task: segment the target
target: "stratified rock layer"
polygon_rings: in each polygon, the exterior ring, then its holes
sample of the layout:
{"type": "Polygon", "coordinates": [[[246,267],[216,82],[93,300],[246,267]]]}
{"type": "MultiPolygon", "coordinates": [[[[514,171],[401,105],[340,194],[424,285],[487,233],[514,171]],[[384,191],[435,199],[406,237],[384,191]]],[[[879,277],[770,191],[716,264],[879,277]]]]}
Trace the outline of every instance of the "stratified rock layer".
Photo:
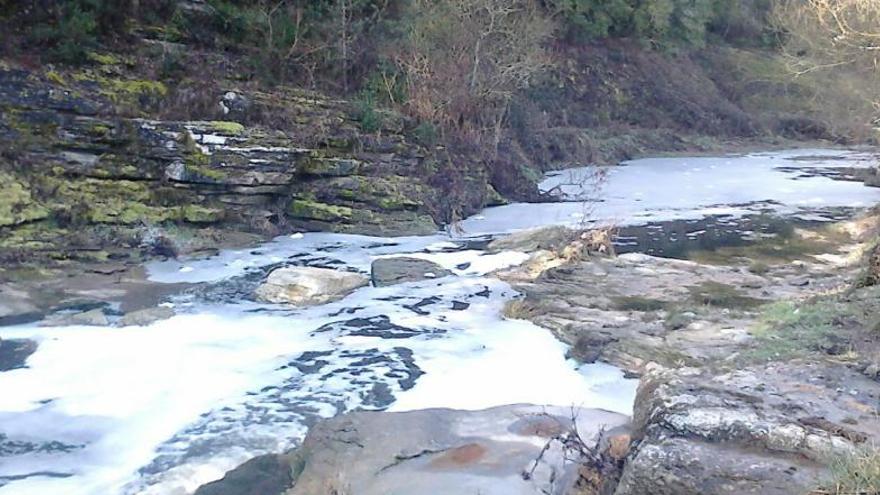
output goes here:
{"type": "Polygon", "coordinates": [[[170,91],[161,82],[130,80],[114,68],[84,69],[71,73],[37,72],[0,65],[0,146],[6,151],[0,158],[0,258],[9,262],[47,257],[52,259],[126,257],[145,240],[144,226],[179,225],[195,228],[210,226],[267,234],[290,229],[323,230],[381,235],[426,234],[438,229],[428,210],[438,191],[424,183],[434,166],[429,151],[407,139],[400,123],[390,119],[382,132],[364,136],[349,103],[302,90],[278,87],[271,95],[237,90],[198,96],[227,105],[230,98],[248,102],[245,108],[227,115],[240,121],[181,121],[146,118],[160,113],[170,91]],[[277,128],[243,123],[266,121],[256,117],[263,113],[284,114],[277,128]]]}

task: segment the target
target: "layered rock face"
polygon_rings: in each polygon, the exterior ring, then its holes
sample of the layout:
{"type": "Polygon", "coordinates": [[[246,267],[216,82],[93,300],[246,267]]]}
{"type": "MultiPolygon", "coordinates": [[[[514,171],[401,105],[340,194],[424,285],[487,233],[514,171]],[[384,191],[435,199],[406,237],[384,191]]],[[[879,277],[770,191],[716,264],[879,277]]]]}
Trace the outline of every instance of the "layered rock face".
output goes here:
{"type": "MultiPolygon", "coordinates": [[[[154,120],[163,106],[171,105],[169,90],[161,82],[126,80],[124,71],[112,65],[71,73],[37,72],[1,65],[0,74],[0,180],[0,253],[7,261],[43,254],[53,257],[100,258],[108,245],[135,247],[142,243],[163,245],[148,227],[173,224],[191,227],[218,226],[263,234],[292,229],[325,230],[383,235],[431,233],[439,228],[427,211],[437,192],[423,180],[434,166],[428,150],[405,139],[401,123],[389,118],[380,133],[364,134],[348,103],[301,90],[279,88],[269,95],[255,91],[198,96],[217,107],[208,114],[226,114],[227,121],[188,121],[154,120]],[[246,126],[237,122],[266,121],[253,117],[270,113],[285,118],[276,126],[246,126]]],[[[125,250],[110,254],[126,256],[125,250]]]]}

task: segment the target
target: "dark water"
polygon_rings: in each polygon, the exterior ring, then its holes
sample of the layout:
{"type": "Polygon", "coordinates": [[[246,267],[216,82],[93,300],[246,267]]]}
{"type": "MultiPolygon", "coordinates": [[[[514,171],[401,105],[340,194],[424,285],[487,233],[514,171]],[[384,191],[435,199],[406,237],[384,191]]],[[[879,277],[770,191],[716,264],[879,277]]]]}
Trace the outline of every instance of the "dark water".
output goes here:
{"type": "Polygon", "coordinates": [[[742,247],[756,244],[771,238],[788,238],[792,236],[796,228],[815,228],[831,222],[845,220],[853,217],[855,210],[847,208],[828,208],[811,218],[784,217],[770,214],[761,214],[739,217],[728,215],[715,215],[693,220],[677,220],[652,223],[640,226],[622,227],[617,231],[614,242],[617,252],[621,254],[634,252],[670,258],[687,259],[695,252],[710,252],[726,247],[742,247]]]}

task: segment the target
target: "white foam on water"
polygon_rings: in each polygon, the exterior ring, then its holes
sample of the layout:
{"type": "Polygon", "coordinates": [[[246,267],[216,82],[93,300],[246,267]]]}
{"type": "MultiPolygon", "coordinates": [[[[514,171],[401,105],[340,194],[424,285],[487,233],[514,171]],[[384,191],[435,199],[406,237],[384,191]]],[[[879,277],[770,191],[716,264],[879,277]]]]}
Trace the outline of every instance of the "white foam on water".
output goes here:
{"type": "MultiPolygon", "coordinates": [[[[520,262],[524,255],[513,252],[487,254],[473,250],[452,253],[433,250],[407,253],[437,262],[461,275],[383,288],[363,288],[339,302],[308,309],[283,309],[251,303],[211,306],[196,302],[179,304],[193,311],[146,327],[117,328],[24,326],[3,328],[2,338],[35,338],[41,344],[24,369],[0,374],[0,427],[12,440],[42,443],[53,441],[85,446],[66,453],[27,453],[0,465],[0,478],[38,472],[62,473],[70,477],[35,476],[0,487],[0,494],[184,494],[217,477],[252,455],[292,448],[306,431],[306,416],[297,411],[278,412],[279,404],[294,404],[320,417],[361,406],[369,407],[370,388],[361,382],[380,381],[394,398],[394,410],[441,406],[472,409],[522,402],[600,407],[629,414],[634,397],[615,397],[597,392],[589,377],[565,356],[566,348],[544,329],[523,321],[506,321],[499,316],[505,302],[516,295],[506,283],[483,276],[487,271],[520,262]],[[351,329],[315,331],[327,323],[387,316],[390,323],[416,332],[406,339],[352,334],[351,329]],[[325,369],[310,374],[285,365],[306,352],[324,352],[325,369]],[[408,388],[403,385],[406,363],[382,361],[404,348],[418,370],[408,388]],[[361,359],[371,359],[370,376],[365,378],[357,363],[361,359]],[[40,426],[49,420],[58,428],[49,431],[40,426]],[[208,446],[193,454],[192,444],[208,446]],[[467,270],[455,267],[469,262],[467,270]],[[274,387],[284,392],[264,392],[274,387]]],[[[321,259],[343,260],[347,269],[365,269],[373,258],[383,256],[391,240],[342,235],[306,234],[301,240],[310,256],[318,243],[323,248],[321,259]]],[[[176,281],[189,277],[212,279],[211,270],[241,274],[240,266],[256,267],[261,261],[248,251],[187,264],[194,269],[182,273],[177,261],[151,265],[151,273],[176,281]],[[228,260],[246,260],[230,271],[228,260]]],[[[425,237],[416,241],[395,240],[397,249],[423,249],[438,241],[425,237]]],[[[277,242],[257,249],[284,257],[299,254],[277,242]]],[[[619,374],[618,384],[630,383],[619,374]]]]}

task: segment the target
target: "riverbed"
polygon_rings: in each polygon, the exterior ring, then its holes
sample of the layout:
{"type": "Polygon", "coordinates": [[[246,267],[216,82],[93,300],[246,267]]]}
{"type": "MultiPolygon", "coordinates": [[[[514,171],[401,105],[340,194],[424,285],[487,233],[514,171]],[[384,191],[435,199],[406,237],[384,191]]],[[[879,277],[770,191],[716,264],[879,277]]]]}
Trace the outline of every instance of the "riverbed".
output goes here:
{"type": "Polygon", "coordinates": [[[315,420],[357,408],[407,410],[435,407],[477,409],[515,403],[594,407],[631,415],[637,380],[626,378],[621,370],[605,364],[581,365],[567,357],[567,348],[544,329],[527,322],[501,318],[501,308],[518,294],[490,272],[523,262],[527,255],[519,252],[487,253],[481,249],[487,238],[542,225],[615,226],[628,233],[617,240],[621,250],[655,252],[661,242],[666,250],[711,238],[724,238],[723,243],[747,242],[761,229],[753,218],[770,216],[800,222],[826,222],[848,217],[880,201],[880,191],[853,180],[849,170],[876,164],[869,153],[837,150],[800,150],[717,157],[663,158],[630,161],[619,167],[574,169],[550,174],[541,186],[562,201],[494,207],[462,222],[460,231],[417,237],[387,238],[321,233],[282,235],[258,248],[226,251],[207,259],[155,262],[145,267],[154,282],[196,284],[162,303],[174,307],[178,316],[144,327],[0,327],[0,338],[30,338],[40,343],[24,368],[0,374],[0,494],[186,494],[254,455],[293,448],[315,420]],[[304,309],[257,303],[249,296],[268,270],[290,264],[326,267],[367,273],[374,258],[405,255],[427,258],[454,272],[453,276],[383,288],[365,287],[339,302],[304,309]]]}

